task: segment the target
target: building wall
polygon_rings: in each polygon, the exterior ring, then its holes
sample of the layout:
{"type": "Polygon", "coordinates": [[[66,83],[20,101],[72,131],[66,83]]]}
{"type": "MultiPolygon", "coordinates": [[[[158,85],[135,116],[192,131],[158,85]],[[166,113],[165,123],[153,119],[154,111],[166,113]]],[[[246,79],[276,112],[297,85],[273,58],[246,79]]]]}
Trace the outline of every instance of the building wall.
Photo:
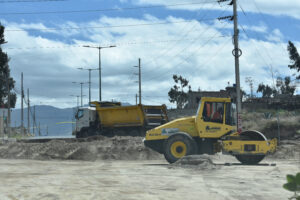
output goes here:
{"type": "Polygon", "coordinates": [[[202,97],[224,97],[235,98],[236,96],[235,92],[235,88],[231,87],[227,87],[226,90],[214,91],[202,91],[196,92],[192,91],[188,93],[188,102],[186,106],[187,109],[194,109],[198,108],[199,101],[200,101],[202,97]]]}

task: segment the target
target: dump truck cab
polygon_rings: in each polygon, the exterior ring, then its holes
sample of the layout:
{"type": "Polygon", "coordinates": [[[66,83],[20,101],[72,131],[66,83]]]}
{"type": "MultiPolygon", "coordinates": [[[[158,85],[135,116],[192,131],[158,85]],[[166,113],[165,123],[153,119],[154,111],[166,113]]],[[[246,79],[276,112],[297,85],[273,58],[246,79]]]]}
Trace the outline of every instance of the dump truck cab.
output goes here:
{"type": "Polygon", "coordinates": [[[254,164],[259,162],[267,154],[275,151],[276,147],[276,139],[269,142],[263,134],[257,131],[245,131],[240,134],[236,131],[236,125],[237,121],[236,116],[236,107],[230,98],[202,97],[199,103],[199,106],[195,116],[188,117],[177,119],[148,131],[144,140],[144,145],[160,153],[164,154],[167,161],[171,163],[186,155],[193,154],[213,154],[219,152],[230,154],[236,156],[241,162],[254,164]]]}

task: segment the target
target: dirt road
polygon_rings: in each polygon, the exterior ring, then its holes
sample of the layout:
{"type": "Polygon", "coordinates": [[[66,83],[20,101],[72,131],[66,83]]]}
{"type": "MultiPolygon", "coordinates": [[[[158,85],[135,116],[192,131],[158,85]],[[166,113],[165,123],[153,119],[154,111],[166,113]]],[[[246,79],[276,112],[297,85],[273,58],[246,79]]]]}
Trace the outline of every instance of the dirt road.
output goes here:
{"type": "Polygon", "coordinates": [[[287,173],[295,174],[299,169],[299,160],[265,160],[261,163],[276,163],[276,166],[246,166],[236,165],[226,166],[224,162],[237,163],[234,158],[221,155],[213,160],[220,166],[216,169],[210,170],[199,170],[176,167],[172,169],[164,160],[148,161],[108,161],[110,160],[92,162],[86,161],[57,161],[13,160],[4,159],[0,160],[0,199],[35,200],[45,199],[48,200],[64,200],[107,199],[111,200],[118,199],[147,199],[151,200],[160,199],[187,199],[191,200],[196,199],[215,199],[222,200],[251,199],[282,200],[287,199],[293,194],[281,188],[287,173]]]}

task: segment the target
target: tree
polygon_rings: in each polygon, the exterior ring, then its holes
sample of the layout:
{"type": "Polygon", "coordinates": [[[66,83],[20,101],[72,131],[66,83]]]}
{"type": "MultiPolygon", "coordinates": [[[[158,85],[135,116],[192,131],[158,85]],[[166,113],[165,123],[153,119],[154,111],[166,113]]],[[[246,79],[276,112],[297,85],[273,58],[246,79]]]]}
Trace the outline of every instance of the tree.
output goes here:
{"type": "Polygon", "coordinates": [[[262,93],[262,97],[271,97],[275,92],[276,94],[276,90],[272,89],[269,85],[265,85],[262,83],[260,84],[259,85],[257,91],[257,92],[261,92],[262,93]]]}
{"type": "Polygon", "coordinates": [[[172,103],[176,103],[178,109],[182,109],[185,105],[187,103],[188,97],[188,92],[191,91],[191,87],[192,86],[188,85],[189,81],[181,76],[173,75],[173,79],[176,84],[171,88],[169,92],[168,91],[169,101],[172,103]],[[188,88],[188,90],[186,93],[183,89],[188,88]]]}
{"type": "Polygon", "coordinates": [[[277,77],[276,85],[279,89],[281,94],[293,95],[296,89],[296,86],[295,85],[291,85],[291,78],[288,76],[287,75],[284,79],[284,82],[283,79],[281,77],[277,77]]]}
{"type": "Polygon", "coordinates": [[[3,107],[8,107],[8,95],[10,92],[10,105],[12,108],[15,107],[16,99],[16,95],[13,91],[14,86],[15,82],[11,76],[10,78],[10,73],[9,64],[8,66],[9,59],[8,55],[4,52],[2,50],[2,45],[6,42],[4,38],[4,33],[5,27],[0,24],[0,106],[3,107]],[[9,84],[10,91],[8,91],[8,86],[9,84]]]}
{"type": "MultiPolygon", "coordinates": [[[[296,47],[294,45],[290,40],[288,43],[288,45],[287,49],[289,53],[289,57],[291,61],[292,64],[287,66],[291,69],[295,69],[298,73],[300,70],[300,57],[296,47]]],[[[295,79],[300,79],[300,75],[299,75],[295,77],[297,78],[295,79]]]]}

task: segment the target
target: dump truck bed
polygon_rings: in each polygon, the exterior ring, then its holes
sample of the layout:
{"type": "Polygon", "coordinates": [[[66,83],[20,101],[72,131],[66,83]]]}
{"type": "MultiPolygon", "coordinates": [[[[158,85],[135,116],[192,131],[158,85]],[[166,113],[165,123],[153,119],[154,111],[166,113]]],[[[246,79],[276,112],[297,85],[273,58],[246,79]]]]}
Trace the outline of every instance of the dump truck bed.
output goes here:
{"type": "Polygon", "coordinates": [[[124,106],[108,107],[104,107],[96,106],[96,110],[100,120],[102,127],[114,128],[115,127],[140,127],[145,126],[150,128],[154,126],[158,126],[168,121],[165,105],[159,106],[137,105],[132,106],[124,106]]]}

